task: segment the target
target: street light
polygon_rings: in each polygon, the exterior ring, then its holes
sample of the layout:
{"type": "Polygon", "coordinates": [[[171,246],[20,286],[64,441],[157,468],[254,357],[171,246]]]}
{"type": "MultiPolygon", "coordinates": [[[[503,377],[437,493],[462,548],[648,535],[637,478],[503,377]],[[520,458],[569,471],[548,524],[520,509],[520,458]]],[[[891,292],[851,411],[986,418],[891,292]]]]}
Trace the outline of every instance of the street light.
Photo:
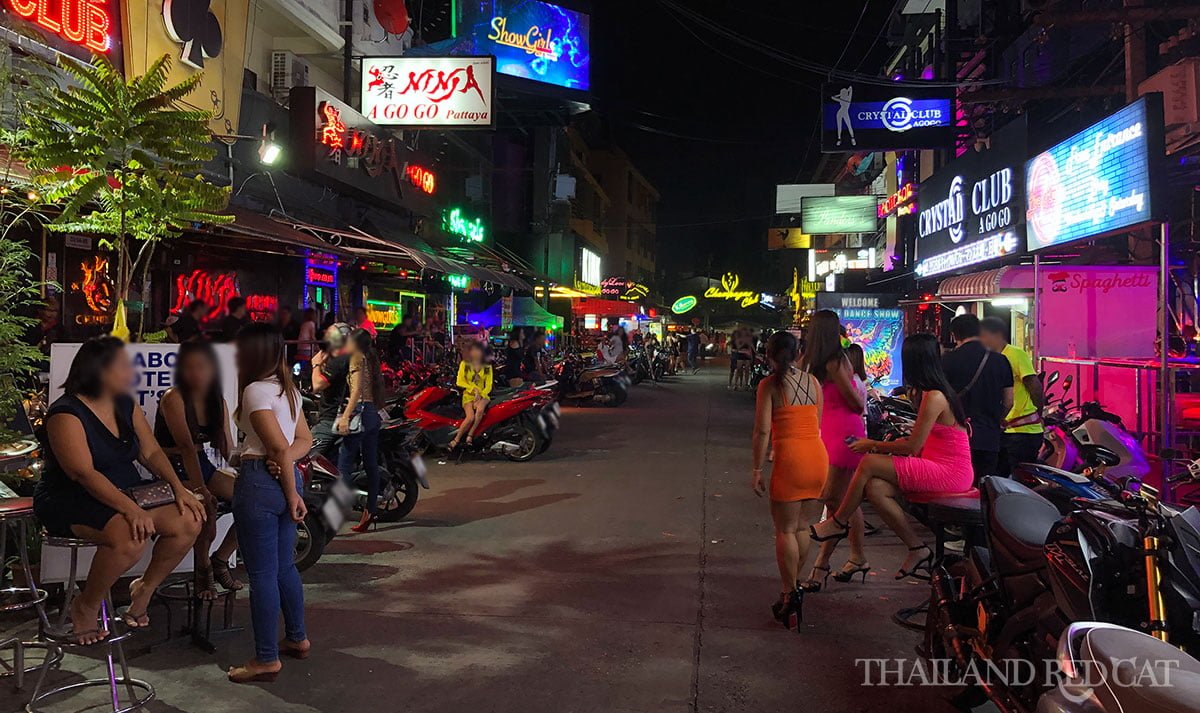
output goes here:
{"type": "Polygon", "coordinates": [[[258,154],[261,162],[265,165],[270,166],[275,164],[281,156],[283,152],[283,147],[275,141],[274,135],[274,131],[269,129],[269,125],[264,123],[262,138],[258,150],[258,154]]]}

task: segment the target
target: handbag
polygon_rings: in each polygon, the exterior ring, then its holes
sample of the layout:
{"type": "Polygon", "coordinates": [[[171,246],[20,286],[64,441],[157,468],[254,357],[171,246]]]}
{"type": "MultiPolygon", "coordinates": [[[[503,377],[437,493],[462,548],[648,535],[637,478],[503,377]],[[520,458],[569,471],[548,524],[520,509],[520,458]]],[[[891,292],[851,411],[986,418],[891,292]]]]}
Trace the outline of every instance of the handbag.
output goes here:
{"type": "Polygon", "coordinates": [[[131,487],[123,492],[142,509],[147,510],[174,503],[176,499],[174,490],[166,481],[156,480],[150,482],[131,487]]]}

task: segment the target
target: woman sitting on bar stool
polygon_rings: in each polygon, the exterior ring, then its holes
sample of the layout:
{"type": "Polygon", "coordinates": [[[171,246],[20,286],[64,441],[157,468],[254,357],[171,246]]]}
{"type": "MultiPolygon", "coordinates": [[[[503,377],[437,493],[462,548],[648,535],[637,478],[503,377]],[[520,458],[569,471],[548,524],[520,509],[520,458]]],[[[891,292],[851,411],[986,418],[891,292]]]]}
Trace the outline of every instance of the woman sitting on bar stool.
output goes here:
{"type": "Polygon", "coordinates": [[[147,419],[128,392],[135,381],[131,362],[122,341],[111,336],[85,341],[74,358],[63,388],[65,392],[48,410],[43,442],[46,446],[44,473],[34,493],[35,514],[51,536],[83,538],[98,544],[82,593],[73,599],[69,614],[75,639],[78,644],[93,644],[108,636],[107,620],[99,620],[100,607],[113,583],[138,562],[151,538],[156,535],[152,558],[144,574],[130,585],[131,604],[120,616],[129,628],[144,628],[150,624],[146,612],[152,593],[192,547],[206,517],[204,506],[183,486],[156,440],[147,419]],[[143,510],[125,491],[143,482],[134,464],[139,462],[174,490],[175,504],[143,510]]]}

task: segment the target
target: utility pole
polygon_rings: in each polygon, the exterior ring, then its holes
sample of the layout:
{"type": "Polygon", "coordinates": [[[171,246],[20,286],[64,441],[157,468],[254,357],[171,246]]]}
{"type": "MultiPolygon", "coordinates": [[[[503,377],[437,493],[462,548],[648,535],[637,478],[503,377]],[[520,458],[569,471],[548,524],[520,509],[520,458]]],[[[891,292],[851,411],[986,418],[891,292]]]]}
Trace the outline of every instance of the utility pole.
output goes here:
{"type": "MultiPolygon", "coordinates": [[[[1147,72],[1146,59],[1146,28],[1144,20],[1135,21],[1131,12],[1130,18],[1124,25],[1124,45],[1126,80],[1126,100],[1129,104],[1138,98],[1138,85],[1146,79],[1147,72]]],[[[1127,10],[1142,7],[1146,0],[1124,0],[1124,6],[1127,10]]]]}
{"type": "Polygon", "coordinates": [[[348,105],[352,105],[352,73],[353,51],[353,22],[354,0],[344,0],[344,17],[342,23],[342,34],[344,43],[343,52],[343,101],[348,105]]]}

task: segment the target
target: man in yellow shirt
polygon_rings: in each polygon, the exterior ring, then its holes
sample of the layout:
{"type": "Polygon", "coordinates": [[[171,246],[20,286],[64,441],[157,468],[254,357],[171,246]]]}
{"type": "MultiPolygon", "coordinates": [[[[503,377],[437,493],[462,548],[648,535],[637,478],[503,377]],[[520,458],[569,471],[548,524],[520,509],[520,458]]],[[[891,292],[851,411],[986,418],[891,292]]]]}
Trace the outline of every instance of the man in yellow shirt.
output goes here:
{"type": "Polygon", "coordinates": [[[1043,385],[1029,353],[1009,343],[1009,327],[1001,318],[989,317],[981,321],[981,340],[988,349],[1003,354],[1009,362],[1013,373],[1013,406],[1004,423],[1005,429],[1002,439],[1001,463],[1000,472],[1009,476],[1017,465],[1027,462],[1036,462],[1044,439],[1044,428],[1041,416],[1044,399],[1043,385]]]}

